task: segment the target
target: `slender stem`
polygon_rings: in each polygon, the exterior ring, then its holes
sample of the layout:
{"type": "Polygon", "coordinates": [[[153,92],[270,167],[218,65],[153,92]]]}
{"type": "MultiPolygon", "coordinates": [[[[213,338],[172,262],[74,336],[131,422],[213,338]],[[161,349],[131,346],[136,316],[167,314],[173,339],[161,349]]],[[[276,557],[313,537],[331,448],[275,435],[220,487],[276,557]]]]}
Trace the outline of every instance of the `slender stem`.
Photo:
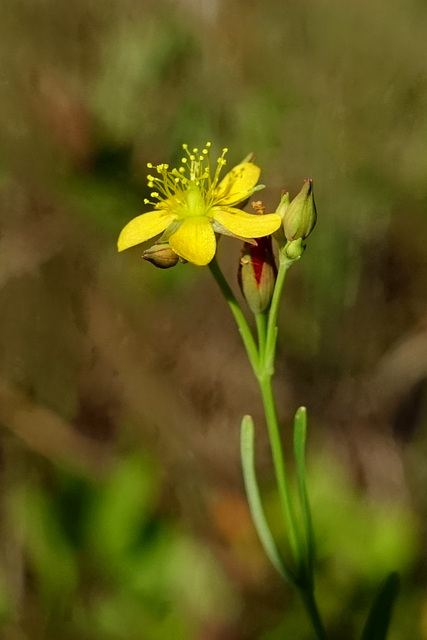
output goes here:
{"type": "Polygon", "coordinates": [[[302,564],[302,556],[300,536],[298,534],[295,516],[292,504],[281,440],[274,398],[270,375],[258,377],[261,392],[270,441],[277,484],[282,507],[288,528],[289,541],[297,572],[300,571],[302,564]]]}
{"type": "Polygon", "coordinates": [[[260,362],[260,368],[262,371],[264,364],[264,357],[266,341],[267,316],[264,312],[255,314],[255,319],[257,328],[258,338],[258,343],[260,362]]]}
{"type": "Polygon", "coordinates": [[[274,370],[277,330],[277,321],[280,301],[287,271],[292,261],[281,260],[267,320],[266,314],[255,315],[258,335],[258,348],[246,319],[236,298],[222,272],[215,257],[209,265],[214,277],[229,305],[235,319],[252,367],[259,384],[268,428],[277,484],[282,507],[288,527],[289,541],[297,572],[296,585],[318,640],[328,640],[314,597],[312,575],[307,576],[301,538],[298,530],[290,492],[282,446],[275,402],[272,387],[272,377],[274,370]]]}
{"type": "Polygon", "coordinates": [[[280,302],[287,271],[291,263],[288,261],[280,261],[278,272],[269,312],[267,327],[266,343],[265,350],[265,369],[272,375],[274,372],[274,365],[276,346],[277,324],[280,302]]]}
{"type": "Polygon", "coordinates": [[[215,279],[228,303],[235,319],[251,364],[256,375],[259,367],[259,357],[258,350],[252,332],[242,311],[240,306],[237,301],[235,296],[223,274],[219,266],[215,257],[209,264],[210,269],[215,279]]]}
{"type": "Polygon", "coordinates": [[[315,630],[318,640],[328,640],[328,636],[324,627],[317,605],[314,595],[313,589],[301,590],[300,591],[300,595],[305,606],[305,608],[309,616],[314,630],[315,630]]]}

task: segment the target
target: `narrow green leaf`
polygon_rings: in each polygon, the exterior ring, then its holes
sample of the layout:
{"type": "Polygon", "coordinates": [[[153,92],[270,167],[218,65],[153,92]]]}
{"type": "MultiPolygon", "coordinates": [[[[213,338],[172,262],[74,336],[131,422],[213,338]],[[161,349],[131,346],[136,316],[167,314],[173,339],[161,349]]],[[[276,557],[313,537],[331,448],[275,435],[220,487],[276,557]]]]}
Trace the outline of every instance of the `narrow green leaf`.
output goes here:
{"type": "Polygon", "coordinates": [[[254,424],[251,416],[247,415],[243,417],[241,425],[241,456],[244,481],[250,510],[254,524],[263,547],[269,559],[280,575],[292,585],[296,587],[296,581],[291,571],[286,565],[278,550],[266,520],[256,477],[254,447],[254,424]]]}
{"type": "Polygon", "coordinates": [[[399,577],[397,573],[393,572],[387,578],[381,586],[374,601],[361,636],[361,640],[386,640],[386,638],[390,623],[394,604],[399,590],[399,577]]]}
{"type": "Polygon", "coordinates": [[[307,555],[308,565],[311,572],[313,564],[315,552],[315,543],[313,527],[306,483],[305,451],[306,445],[307,421],[307,413],[305,407],[300,407],[295,414],[294,425],[294,453],[295,457],[299,497],[303,521],[304,530],[307,548],[307,555]]]}

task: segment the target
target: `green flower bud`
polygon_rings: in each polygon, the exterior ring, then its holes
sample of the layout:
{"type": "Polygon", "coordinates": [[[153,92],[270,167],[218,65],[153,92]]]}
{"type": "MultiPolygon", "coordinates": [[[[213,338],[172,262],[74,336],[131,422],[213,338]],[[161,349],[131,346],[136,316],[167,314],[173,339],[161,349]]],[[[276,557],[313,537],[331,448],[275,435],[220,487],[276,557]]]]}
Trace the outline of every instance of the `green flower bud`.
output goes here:
{"type": "Polygon", "coordinates": [[[256,239],[258,245],[254,245],[247,243],[244,244],[239,266],[238,277],[239,285],[243,295],[253,313],[257,314],[266,310],[270,304],[277,274],[277,269],[272,248],[272,241],[271,236],[256,239]]]}
{"type": "Polygon", "coordinates": [[[163,269],[167,269],[174,266],[178,263],[179,259],[178,255],[172,250],[167,242],[158,242],[144,252],[142,257],[153,264],[157,267],[163,269]]]}
{"type": "Polygon", "coordinates": [[[283,229],[287,240],[290,241],[307,238],[313,229],[316,223],[317,216],[313,193],[312,180],[310,179],[304,181],[303,187],[299,193],[286,208],[283,215],[283,229]]]}
{"type": "MultiPolygon", "coordinates": [[[[283,222],[285,213],[289,206],[290,202],[289,192],[282,191],[281,199],[279,204],[275,212],[281,217],[283,222]]],[[[283,247],[286,243],[286,239],[283,228],[283,223],[282,226],[273,234],[275,239],[280,247],[283,247]]]]}
{"type": "Polygon", "coordinates": [[[289,192],[285,191],[282,191],[281,199],[279,204],[276,210],[276,212],[282,219],[283,221],[285,213],[288,208],[290,204],[290,199],[289,192]]]}
{"type": "Polygon", "coordinates": [[[288,242],[285,246],[283,251],[286,258],[288,260],[294,261],[299,259],[303,254],[306,248],[303,242],[301,237],[299,239],[288,242]]]}

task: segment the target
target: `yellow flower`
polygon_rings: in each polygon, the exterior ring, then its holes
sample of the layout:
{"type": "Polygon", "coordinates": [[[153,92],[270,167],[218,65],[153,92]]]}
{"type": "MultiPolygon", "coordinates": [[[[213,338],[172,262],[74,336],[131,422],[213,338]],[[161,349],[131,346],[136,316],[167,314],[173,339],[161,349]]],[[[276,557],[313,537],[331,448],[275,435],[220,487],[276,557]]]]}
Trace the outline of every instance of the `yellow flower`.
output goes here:
{"type": "MultiPolygon", "coordinates": [[[[257,190],[256,186],[261,170],[252,162],[244,162],[231,169],[220,182],[220,173],[225,162],[226,148],[218,160],[215,172],[212,177],[209,153],[210,142],[199,154],[197,147],[190,152],[187,145],[183,145],[186,154],[180,167],[169,170],[168,164],[160,164],[155,167],[158,176],[148,175],[148,187],[157,189],[150,194],[155,202],[146,199],[144,203],[153,205],[154,209],[131,220],[123,229],[118,239],[118,250],[121,251],[161,234],[163,241],[167,242],[176,254],[187,261],[200,266],[206,265],[213,259],[216,249],[216,241],[215,232],[249,239],[270,235],[281,226],[281,217],[277,214],[258,215],[246,213],[235,207],[246,200],[257,190]]],[[[155,168],[149,163],[148,168],[155,168]]]]}

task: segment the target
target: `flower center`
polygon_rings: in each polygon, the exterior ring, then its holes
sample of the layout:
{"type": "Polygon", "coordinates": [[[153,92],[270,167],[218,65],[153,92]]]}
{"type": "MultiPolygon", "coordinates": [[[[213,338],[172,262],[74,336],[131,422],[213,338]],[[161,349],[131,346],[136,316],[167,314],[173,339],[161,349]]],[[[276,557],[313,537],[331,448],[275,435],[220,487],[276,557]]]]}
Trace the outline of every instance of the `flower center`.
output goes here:
{"type": "Polygon", "coordinates": [[[152,204],[157,209],[173,210],[178,219],[196,216],[205,216],[215,201],[215,194],[221,170],[226,163],[225,156],[228,150],[224,148],[222,154],[218,159],[216,168],[212,175],[209,151],[211,145],[209,141],[200,152],[196,147],[191,152],[186,144],[182,146],[186,154],[181,160],[181,166],[170,170],[168,164],[160,164],[154,167],[153,163],[148,163],[147,167],[156,169],[158,176],[148,175],[148,187],[158,189],[152,192],[151,196],[155,201],[144,199],[145,204],[152,204]]]}
{"type": "Polygon", "coordinates": [[[207,210],[207,204],[204,198],[200,188],[196,182],[190,182],[185,195],[186,202],[183,208],[183,217],[192,216],[201,216],[206,214],[207,210]]]}

